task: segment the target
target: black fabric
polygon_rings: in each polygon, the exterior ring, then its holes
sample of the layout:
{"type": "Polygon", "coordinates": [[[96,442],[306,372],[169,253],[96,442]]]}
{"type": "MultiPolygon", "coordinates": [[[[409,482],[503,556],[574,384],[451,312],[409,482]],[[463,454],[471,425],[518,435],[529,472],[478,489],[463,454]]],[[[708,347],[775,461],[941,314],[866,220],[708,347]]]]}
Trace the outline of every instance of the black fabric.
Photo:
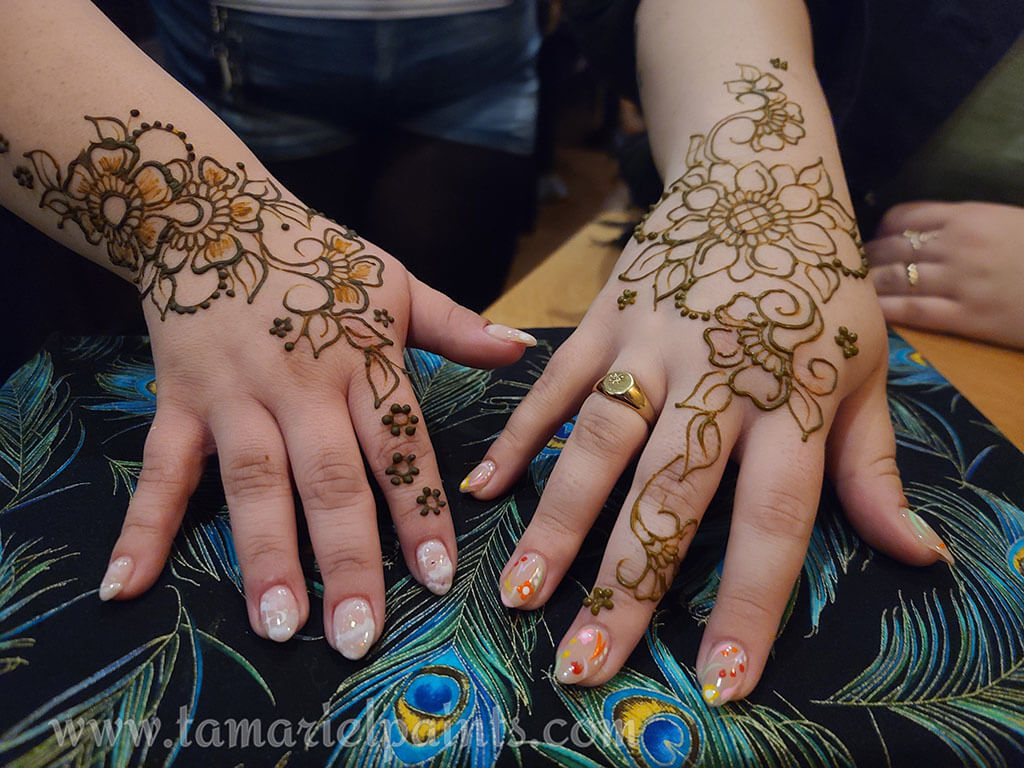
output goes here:
{"type": "MultiPolygon", "coordinates": [[[[956,566],[907,567],[869,549],[845,522],[833,492],[826,487],[805,565],[761,682],[748,701],[706,709],[691,667],[718,582],[736,473],[730,469],[653,624],[621,673],[598,688],[559,687],[549,675],[555,648],[594,579],[630,474],[619,483],[572,567],[545,608],[532,612],[509,611],[498,601],[497,576],[530,517],[573,423],[562,426],[507,497],[484,503],[453,493],[567,333],[568,329],[539,331],[540,343],[516,365],[493,373],[468,369],[415,350],[405,360],[433,438],[459,540],[459,565],[453,590],[439,599],[410,579],[382,501],[378,498],[389,611],[383,636],[364,661],[348,662],[323,642],[320,600],[322,589],[306,537],[300,541],[312,609],[307,625],[285,645],[263,640],[249,630],[222,490],[212,466],[194,496],[164,572],[153,589],[133,601],[101,603],[95,593],[139,470],[143,441],[155,408],[152,360],[145,338],[54,338],[0,389],[0,763],[5,765],[346,766],[685,766],[1015,766],[1024,758],[1024,458],[900,338],[890,338],[889,397],[907,499],[949,544],[956,566]],[[434,724],[431,738],[407,739],[397,722],[434,724]],[[131,738],[130,725],[151,728],[148,749],[131,738]],[[113,747],[103,735],[104,724],[120,738],[113,747]]],[[[615,623],[615,609],[599,618],[615,623]]]]}

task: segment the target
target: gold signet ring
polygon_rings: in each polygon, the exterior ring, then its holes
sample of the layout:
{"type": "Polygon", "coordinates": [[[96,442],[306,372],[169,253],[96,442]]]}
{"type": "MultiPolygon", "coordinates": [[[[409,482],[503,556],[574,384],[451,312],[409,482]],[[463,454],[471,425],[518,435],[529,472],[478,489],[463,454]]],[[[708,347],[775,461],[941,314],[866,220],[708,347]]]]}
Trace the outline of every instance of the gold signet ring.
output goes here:
{"type": "Polygon", "coordinates": [[[612,400],[626,405],[637,412],[646,421],[649,426],[653,425],[655,418],[654,410],[645,394],[631,373],[624,371],[611,371],[597,381],[593,388],[594,391],[612,400]]]}

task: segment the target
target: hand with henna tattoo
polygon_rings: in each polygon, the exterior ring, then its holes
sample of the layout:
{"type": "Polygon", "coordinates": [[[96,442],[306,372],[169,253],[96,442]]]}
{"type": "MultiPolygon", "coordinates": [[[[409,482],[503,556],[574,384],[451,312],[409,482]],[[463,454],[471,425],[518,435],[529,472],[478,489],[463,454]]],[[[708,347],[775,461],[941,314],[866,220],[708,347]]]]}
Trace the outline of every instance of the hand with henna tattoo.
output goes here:
{"type": "Polygon", "coordinates": [[[908,508],[900,483],[884,387],[887,361],[884,323],[870,281],[835,150],[825,112],[799,32],[801,7],[793,5],[794,38],[783,51],[768,47],[778,26],[744,3],[646,2],[639,15],[641,63],[654,62],[643,79],[648,118],[667,184],[661,199],[638,225],[615,270],[578,329],[561,347],[485,456],[489,473],[471,472],[469,490],[485,500],[504,492],[560,424],[577,412],[576,423],[544,490],[538,509],[498,582],[507,605],[528,609],[542,605],[554,593],[622,471],[639,454],[636,473],[611,535],[593,587],[614,592],[614,604],[596,613],[592,595],[567,630],[555,659],[555,678],[564,683],[603,684],[622,666],[641,638],[682,561],[731,457],[741,465],[718,595],[698,654],[697,669],[709,706],[747,695],[760,678],[806,550],[826,469],[835,484],[849,518],[868,543],[904,561],[921,565],[951,557],[933,531],[908,508]],[[696,56],[682,42],[690,30],[706,27],[709,17],[741,25],[743,38],[764,55],[735,65],[723,54],[696,56]],[[693,95],[703,84],[664,65],[673,60],[718,81],[715,94],[693,95]],[[525,601],[505,592],[525,575],[528,561],[531,588],[525,601]],[[628,399],[606,385],[622,379],[636,383],[628,399]],[[769,65],[772,58],[788,61],[787,70],[769,65]]]}
{"type": "Polygon", "coordinates": [[[31,72],[24,82],[5,73],[0,95],[4,149],[0,156],[0,202],[57,240],[136,284],[142,299],[156,366],[157,410],[145,446],[140,476],[98,593],[102,600],[134,598],[149,588],[158,577],[208,457],[217,454],[243,579],[249,623],[259,635],[284,642],[305,624],[310,605],[298,551],[292,484],[297,487],[324,588],[324,635],[334,648],[351,659],[364,656],[383,629],[385,591],[375,503],[363,466],[363,454],[388,502],[410,573],[430,590],[444,595],[455,574],[456,546],[451,517],[429,434],[402,363],[403,349],[410,343],[477,367],[503,365],[518,359],[531,336],[493,325],[418,281],[395,259],[344,226],[310,210],[278,184],[246,147],[207,110],[130,44],[90,3],[43,2],[6,7],[10,29],[46,27],[52,34],[33,38],[0,31],[0,45],[31,72]],[[70,91],[57,64],[94,86],[70,91]],[[78,29],[87,30],[92,47],[69,44],[78,29]],[[110,75],[131,72],[132,96],[123,93],[123,78],[110,75]]]}

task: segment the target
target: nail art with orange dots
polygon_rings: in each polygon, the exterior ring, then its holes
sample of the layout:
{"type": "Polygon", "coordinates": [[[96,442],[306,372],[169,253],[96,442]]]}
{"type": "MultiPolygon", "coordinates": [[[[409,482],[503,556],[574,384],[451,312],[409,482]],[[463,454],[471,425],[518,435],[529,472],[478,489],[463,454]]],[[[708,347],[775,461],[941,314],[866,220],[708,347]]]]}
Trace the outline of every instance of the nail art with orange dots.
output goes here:
{"type": "Polygon", "coordinates": [[[711,706],[719,706],[734,698],[745,677],[747,666],[747,655],[737,644],[726,642],[717,646],[710,654],[707,662],[700,676],[704,701],[711,706]]]}
{"type": "Polygon", "coordinates": [[[504,605],[510,608],[522,607],[533,599],[542,586],[546,570],[544,558],[535,553],[527,553],[518,558],[514,563],[502,583],[501,598],[504,605]]]}
{"type": "Polygon", "coordinates": [[[556,679],[563,684],[574,684],[585,680],[599,670],[606,660],[608,652],[608,637],[606,631],[596,626],[588,625],[579,630],[562,649],[558,656],[555,672],[556,679]]]}

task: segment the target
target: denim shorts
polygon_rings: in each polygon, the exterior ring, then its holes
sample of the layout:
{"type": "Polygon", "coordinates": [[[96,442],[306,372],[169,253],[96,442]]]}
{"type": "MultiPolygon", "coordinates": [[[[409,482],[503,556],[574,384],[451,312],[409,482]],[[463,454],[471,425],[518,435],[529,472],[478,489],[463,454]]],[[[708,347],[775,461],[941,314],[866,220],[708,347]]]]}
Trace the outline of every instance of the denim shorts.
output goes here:
{"type": "Polygon", "coordinates": [[[424,18],[385,20],[307,19],[225,9],[201,0],[151,0],[168,71],[203,100],[259,155],[269,160],[308,157],[343,148],[361,137],[386,128],[398,128],[433,137],[527,156],[533,152],[538,90],[536,59],[540,44],[534,0],[519,0],[499,9],[424,18]]]}

